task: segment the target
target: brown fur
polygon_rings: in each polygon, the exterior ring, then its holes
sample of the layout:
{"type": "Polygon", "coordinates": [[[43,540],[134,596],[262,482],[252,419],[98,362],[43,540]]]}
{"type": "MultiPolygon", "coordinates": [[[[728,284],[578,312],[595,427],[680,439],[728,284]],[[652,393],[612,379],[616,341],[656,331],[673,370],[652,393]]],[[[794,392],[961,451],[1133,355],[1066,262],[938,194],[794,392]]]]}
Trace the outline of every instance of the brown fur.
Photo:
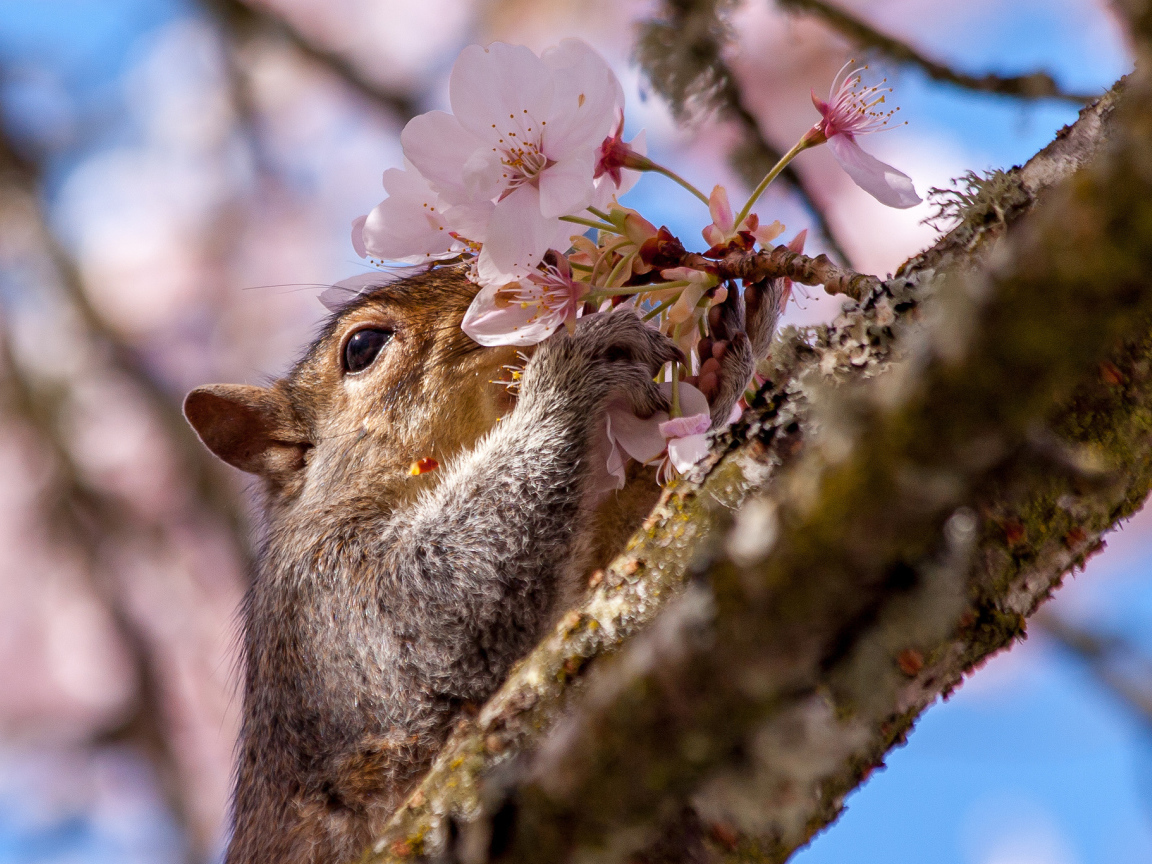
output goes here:
{"type": "MultiPolygon", "coordinates": [[[[651,375],[677,351],[627,311],[582,319],[574,336],[561,331],[539,347],[524,373],[518,401],[497,383],[516,350],[479,347],[459,329],[475,290],[458,269],[443,269],[371,290],[336,314],[293,370],[268,388],[216,384],[194,390],[186,401],[186,415],[213,453],[264,480],[265,533],[244,616],[245,691],[229,864],[324,864],[357,858],[430,762],[462,707],[483,702],[540,634],[591,568],[611,559],[650,509],[659,492],[649,468],[632,467],[628,486],[593,511],[590,481],[606,400],[624,395],[642,415],[664,406],[651,375]],[[342,349],[350,334],[367,325],[395,332],[372,366],[353,376],[343,372],[342,349]],[[413,477],[411,465],[425,456],[437,460],[440,469],[413,477]]],[[[727,356],[725,394],[740,393],[752,370],[727,356]]],[[[729,330],[744,323],[728,315],[729,330]]]]}

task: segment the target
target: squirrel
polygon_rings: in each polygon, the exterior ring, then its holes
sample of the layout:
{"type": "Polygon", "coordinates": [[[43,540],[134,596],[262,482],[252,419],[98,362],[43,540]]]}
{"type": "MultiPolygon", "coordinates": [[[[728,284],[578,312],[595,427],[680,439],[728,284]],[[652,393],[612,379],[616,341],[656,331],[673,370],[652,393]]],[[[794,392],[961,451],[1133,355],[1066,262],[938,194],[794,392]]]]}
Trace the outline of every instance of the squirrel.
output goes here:
{"type": "MultiPolygon", "coordinates": [[[[639,470],[626,488],[599,505],[591,483],[607,401],[623,398],[640,417],[668,407],[653,377],[669,361],[685,359],[671,341],[627,308],[585,316],[538,345],[521,373],[517,395],[490,383],[515,357],[515,348],[485,348],[469,340],[459,326],[476,290],[461,267],[445,267],[368,289],[333,315],[288,375],[266,387],[218,384],[195,388],[185,399],[184,414],[207,447],[225,462],[262,478],[264,530],[242,613],[243,707],[227,864],[331,864],[359,857],[425,771],[462,710],[482,704],[555,619],[596,562],[611,558],[655,503],[659,491],[651,471],[639,470]]],[[[712,417],[722,423],[749,383],[756,360],[767,354],[782,284],[770,281],[735,292],[711,316],[714,341],[701,346],[710,355],[697,379],[712,398],[712,417]]]]}

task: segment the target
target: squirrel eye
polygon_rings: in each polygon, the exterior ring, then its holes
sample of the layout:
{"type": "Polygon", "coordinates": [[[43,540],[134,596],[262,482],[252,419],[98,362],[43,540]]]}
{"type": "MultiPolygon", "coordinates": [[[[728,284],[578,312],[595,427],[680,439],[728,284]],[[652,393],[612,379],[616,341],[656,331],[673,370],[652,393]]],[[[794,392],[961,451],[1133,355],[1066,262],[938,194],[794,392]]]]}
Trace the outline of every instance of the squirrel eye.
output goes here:
{"type": "Polygon", "coordinates": [[[358,331],[349,338],[344,349],[344,365],[347,373],[354,373],[361,372],[372,364],[382,349],[391,339],[394,331],[383,329],[370,329],[366,328],[358,331]]]}

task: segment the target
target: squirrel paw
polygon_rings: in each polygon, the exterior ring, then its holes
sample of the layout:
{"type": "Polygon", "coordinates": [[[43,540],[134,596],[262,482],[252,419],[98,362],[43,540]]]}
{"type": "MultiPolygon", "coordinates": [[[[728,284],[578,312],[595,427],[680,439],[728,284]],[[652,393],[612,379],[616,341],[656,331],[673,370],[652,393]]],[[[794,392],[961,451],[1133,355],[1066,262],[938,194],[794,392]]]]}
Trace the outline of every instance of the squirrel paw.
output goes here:
{"type": "Polygon", "coordinates": [[[755,370],[756,363],[766,357],[776,325],[779,297],[783,287],[782,280],[768,280],[745,287],[742,298],[733,289],[724,302],[709,312],[711,337],[701,341],[699,349],[702,360],[698,378],[698,387],[709,400],[713,428],[727,422],[733,407],[743,394],[755,370]]]}
{"type": "Polygon", "coordinates": [[[684,355],[669,338],[640,320],[639,316],[625,309],[587,317],[578,324],[575,338],[588,347],[592,360],[599,368],[595,374],[603,375],[609,386],[610,395],[626,398],[636,416],[647,417],[660,410],[668,410],[667,399],[653,380],[659,369],[673,360],[683,362],[684,355]]]}
{"type": "Polygon", "coordinates": [[[578,320],[573,335],[561,330],[539,345],[521,380],[521,402],[540,386],[553,390],[558,384],[561,388],[603,401],[610,397],[623,397],[639,416],[646,417],[658,410],[667,410],[667,403],[653,379],[658,370],[672,360],[684,361],[684,355],[669,338],[647,325],[630,309],[621,309],[587,316],[578,320]]]}

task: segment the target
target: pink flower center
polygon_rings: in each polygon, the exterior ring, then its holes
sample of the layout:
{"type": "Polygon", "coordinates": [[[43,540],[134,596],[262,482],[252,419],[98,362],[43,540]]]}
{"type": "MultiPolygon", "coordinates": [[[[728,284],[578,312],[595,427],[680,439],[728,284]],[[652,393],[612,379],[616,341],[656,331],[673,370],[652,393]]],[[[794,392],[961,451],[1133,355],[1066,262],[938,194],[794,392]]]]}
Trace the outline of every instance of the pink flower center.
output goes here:
{"type": "Polygon", "coordinates": [[[553,265],[545,265],[544,272],[536,272],[527,277],[532,286],[519,282],[510,283],[499,290],[496,295],[497,306],[519,305],[523,310],[534,306],[537,310],[525,323],[534,324],[542,315],[562,313],[565,318],[575,317],[580,299],[590,288],[584,283],[574,281],[553,265]]]}
{"type": "Polygon", "coordinates": [[[821,103],[816,105],[824,117],[823,132],[828,137],[838,134],[852,136],[879,131],[887,126],[891,118],[898,108],[887,111],[877,110],[877,106],[883,105],[892,88],[884,87],[886,78],[876,85],[862,87],[861,70],[851,68],[851,60],[838,74],[839,84],[834,82],[828,103],[821,103]]]}
{"type": "Polygon", "coordinates": [[[552,163],[544,154],[540,152],[538,144],[533,141],[524,145],[518,145],[505,150],[501,162],[507,169],[503,175],[507,183],[507,189],[511,191],[519,186],[536,182],[540,174],[552,163]]]}

